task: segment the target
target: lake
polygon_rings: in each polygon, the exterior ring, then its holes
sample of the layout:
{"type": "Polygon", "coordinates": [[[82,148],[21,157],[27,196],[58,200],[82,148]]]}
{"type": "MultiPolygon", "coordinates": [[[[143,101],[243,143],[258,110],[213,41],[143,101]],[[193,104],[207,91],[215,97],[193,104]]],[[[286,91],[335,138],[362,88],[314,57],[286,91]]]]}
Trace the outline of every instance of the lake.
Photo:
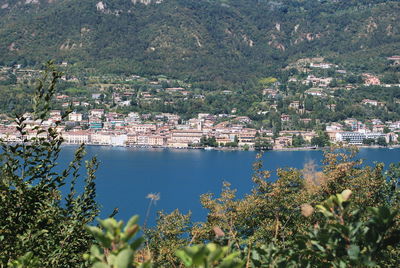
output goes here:
{"type": "MultiPolygon", "coordinates": [[[[256,158],[256,152],[250,151],[210,151],[194,149],[141,149],[114,147],[88,146],[86,159],[96,155],[101,163],[97,173],[97,200],[102,205],[100,218],[108,217],[116,206],[119,210],[116,218],[126,220],[133,214],[140,214],[143,223],[149,202],[146,196],[150,193],[160,193],[160,199],[151,209],[149,219],[149,225],[154,225],[157,210],[162,210],[170,212],[177,208],[184,213],[192,212],[192,220],[197,221],[204,220],[206,215],[207,211],[201,207],[199,199],[201,194],[208,193],[220,194],[223,181],[231,182],[232,188],[237,189],[239,197],[249,193],[253,186],[251,179],[252,171],[252,164],[256,158]]],[[[271,171],[281,168],[289,167],[302,168],[307,162],[314,161],[318,166],[322,158],[322,151],[314,150],[312,151],[267,151],[263,156],[264,167],[271,171]]],[[[400,148],[394,149],[361,149],[357,157],[364,159],[366,164],[373,164],[374,161],[383,162],[387,165],[391,163],[400,161],[400,148]]],[[[59,163],[64,166],[71,160],[76,146],[64,146],[59,163]]],[[[271,177],[276,178],[274,172],[271,177]]]]}

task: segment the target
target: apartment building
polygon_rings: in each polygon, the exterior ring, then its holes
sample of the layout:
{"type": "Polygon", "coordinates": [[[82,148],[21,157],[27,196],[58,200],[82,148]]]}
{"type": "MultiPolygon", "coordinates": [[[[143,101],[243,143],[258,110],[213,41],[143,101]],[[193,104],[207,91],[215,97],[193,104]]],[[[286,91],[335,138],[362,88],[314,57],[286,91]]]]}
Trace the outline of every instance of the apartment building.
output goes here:
{"type": "Polygon", "coordinates": [[[61,134],[64,139],[66,143],[75,144],[89,143],[90,141],[90,133],[86,131],[72,131],[68,132],[62,132],[61,134]]]}

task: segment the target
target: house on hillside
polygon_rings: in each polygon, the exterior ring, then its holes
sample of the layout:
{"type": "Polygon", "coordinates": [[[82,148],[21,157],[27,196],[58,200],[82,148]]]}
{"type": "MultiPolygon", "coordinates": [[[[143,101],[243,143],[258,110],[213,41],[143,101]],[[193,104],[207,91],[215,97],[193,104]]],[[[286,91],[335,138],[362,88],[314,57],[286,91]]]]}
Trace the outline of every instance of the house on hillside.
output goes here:
{"type": "Polygon", "coordinates": [[[313,96],[324,97],[327,95],[321,90],[323,89],[316,88],[312,88],[310,89],[305,91],[305,94],[313,96]]]}
{"type": "Polygon", "coordinates": [[[300,106],[300,101],[294,101],[290,103],[289,106],[290,109],[298,110],[300,106]]]}
{"type": "Polygon", "coordinates": [[[290,121],[290,116],[286,114],[282,114],[281,116],[281,120],[282,122],[286,122],[290,121]]]}
{"type": "Polygon", "coordinates": [[[364,79],[364,85],[368,86],[375,85],[381,85],[380,79],[376,76],[375,76],[371,74],[366,73],[362,74],[362,75],[364,79]]]}

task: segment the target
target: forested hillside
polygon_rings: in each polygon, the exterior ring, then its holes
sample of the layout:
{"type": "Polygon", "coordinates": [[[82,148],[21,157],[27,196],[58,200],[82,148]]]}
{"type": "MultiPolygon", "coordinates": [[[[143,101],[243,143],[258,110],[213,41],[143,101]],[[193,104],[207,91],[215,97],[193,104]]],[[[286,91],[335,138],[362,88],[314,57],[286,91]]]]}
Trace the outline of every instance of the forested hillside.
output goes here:
{"type": "Polygon", "coordinates": [[[366,0],[327,0],[323,1],[309,0],[199,0],[102,0],[0,0],[0,65],[11,65],[17,63],[30,66],[41,64],[50,58],[75,64],[80,67],[94,67],[103,72],[124,72],[140,74],[164,74],[190,80],[239,83],[264,76],[275,71],[290,61],[301,57],[321,55],[351,65],[368,70],[376,68],[377,59],[399,53],[400,29],[400,1],[366,0]]]}

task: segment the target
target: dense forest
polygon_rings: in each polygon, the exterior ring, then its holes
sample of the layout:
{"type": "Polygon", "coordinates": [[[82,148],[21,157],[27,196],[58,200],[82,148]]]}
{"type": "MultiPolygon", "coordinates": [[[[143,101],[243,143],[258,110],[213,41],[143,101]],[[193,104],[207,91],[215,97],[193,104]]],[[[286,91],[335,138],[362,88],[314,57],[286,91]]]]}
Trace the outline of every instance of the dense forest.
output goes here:
{"type": "Polygon", "coordinates": [[[135,73],[141,75],[163,74],[191,81],[203,81],[221,85],[241,84],[274,73],[290,61],[305,56],[324,56],[338,61],[353,69],[374,71],[382,68],[382,57],[399,54],[400,29],[398,25],[400,10],[399,1],[364,0],[360,1],[326,0],[322,1],[308,0],[303,1],[291,0],[270,1],[264,0],[201,0],[131,1],[127,0],[109,1],[88,0],[26,1],[2,0],[0,12],[0,65],[21,64],[25,66],[37,66],[49,59],[55,59],[59,62],[66,61],[79,67],[94,67],[105,73],[135,73]]]}

